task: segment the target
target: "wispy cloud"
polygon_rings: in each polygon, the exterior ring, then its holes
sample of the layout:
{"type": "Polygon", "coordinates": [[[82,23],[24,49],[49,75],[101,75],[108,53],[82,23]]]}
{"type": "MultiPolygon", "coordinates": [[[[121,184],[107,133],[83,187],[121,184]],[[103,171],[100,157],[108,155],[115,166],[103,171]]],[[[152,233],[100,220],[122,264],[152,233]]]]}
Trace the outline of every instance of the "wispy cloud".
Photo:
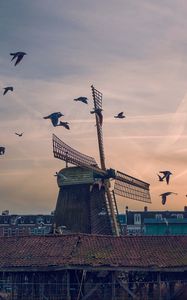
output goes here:
{"type": "MultiPolygon", "coordinates": [[[[0,19],[1,51],[0,62],[1,73],[0,78],[0,89],[9,84],[14,86],[14,92],[0,97],[0,144],[6,145],[6,154],[0,161],[0,186],[1,196],[8,207],[22,211],[30,211],[47,210],[54,206],[58,190],[52,174],[64,166],[63,162],[53,158],[51,137],[53,133],[78,150],[98,158],[97,140],[95,128],[95,117],[89,114],[93,106],[90,85],[94,84],[103,94],[104,123],[103,128],[107,164],[145,180],[150,181],[153,193],[153,208],[162,208],[158,194],[161,188],[155,175],[160,168],[171,168],[176,173],[173,188],[184,194],[186,187],[187,109],[186,82],[187,70],[186,57],[187,3],[181,0],[180,5],[174,1],[122,0],[117,1],[112,0],[92,1],[81,0],[77,2],[73,0],[65,1],[57,0],[53,2],[46,0],[44,6],[42,0],[34,1],[17,0],[16,4],[1,0],[0,19]],[[61,128],[53,128],[49,120],[43,120],[43,116],[55,111],[61,111],[65,115],[64,119],[70,123],[71,131],[61,128]],[[16,67],[10,62],[10,51],[22,50],[28,53],[24,60],[16,67]],[[86,96],[90,99],[88,107],[72,100],[79,96],[86,96]],[[123,110],[127,119],[117,120],[112,117],[123,110]],[[13,133],[18,130],[24,131],[23,139],[18,139],[13,133]],[[9,180],[9,176],[14,177],[15,182],[9,180]]],[[[127,201],[128,206],[139,209],[145,204],[127,201]]],[[[171,206],[182,209],[184,199],[171,206]]],[[[120,210],[124,210],[124,202],[119,198],[120,210]]],[[[5,209],[3,203],[0,208],[5,209]]]]}

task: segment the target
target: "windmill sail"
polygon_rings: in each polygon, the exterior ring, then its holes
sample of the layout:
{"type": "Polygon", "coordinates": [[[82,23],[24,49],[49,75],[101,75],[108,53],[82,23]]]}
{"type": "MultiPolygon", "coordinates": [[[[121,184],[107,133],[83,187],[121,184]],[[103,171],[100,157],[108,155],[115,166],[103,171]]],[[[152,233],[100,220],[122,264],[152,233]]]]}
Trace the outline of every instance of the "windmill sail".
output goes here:
{"type": "Polygon", "coordinates": [[[95,109],[99,109],[98,108],[102,109],[102,96],[103,96],[101,92],[99,92],[92,84],[91,89],[92,87],[92,92],[94,103],[94,104],[95,109]]]}
{"type": "MultiPolygon", "coordinates": [[[[110,216],[110,220],[113,232],[113,234],[118,236],[120,231],[119,228],[115,212],[114,204],[113,200],[109,187],[109,180],[105,180],[106,201],[106,203],[108,208],[108,212],[110,216]]],[[[104,150],[103,138],[102,127],[102,123],[101,123],[96,114],[96,120],[97,134],[99,150],[100,157],[101,169],[104,171],[106,171],[105,159],[104,150]]],[[[100,92],[92,85],[91,87],[92,89],[92,94],[93,98],[94,106],[95,111],[99,109],[102,110],[102,93],[100,92]]]]}
{"type": "Polygon", "coordinates": [[[116,176],[115,184],[114,187],[114,191],[117,195],[135,200],[144,202],[151,203],[151,201],[149,189],[149,184],[145,182],[133,177],[119,171],[117,171],[116,176]]]}
{"type": "MultiPolygon", "coordinates": [[[[101,167],[104,171],[106,169],[105,162],[104,148],[103,139],[102,126],[97,117],[96,115],[96,123],[97,133],[98,141],[99,151],[100,157],[101,167]]],[[[91,89],[92,87],[92,93],[94,105],[94,109],[96,110],[98,109],[102,109],[102,96],[103,96],[101,92],[99,92],[92,84],[91,89]]]]}
{"type": "Polygon", "coordinates": [[[86,167],[88,166],[92,166],[98,168],[98,166],[94,158],[81,153],[66,144],[55,135],[53,133],[53,149],[54,157],[65,161],[68,163],[74,164],[74,165],[86,167]]]}

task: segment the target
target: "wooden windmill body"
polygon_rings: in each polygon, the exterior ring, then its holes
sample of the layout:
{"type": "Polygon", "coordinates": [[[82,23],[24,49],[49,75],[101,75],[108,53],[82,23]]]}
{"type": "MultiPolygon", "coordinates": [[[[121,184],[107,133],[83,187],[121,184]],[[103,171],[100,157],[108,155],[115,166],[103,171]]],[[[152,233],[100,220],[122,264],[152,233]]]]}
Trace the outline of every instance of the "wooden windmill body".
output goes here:
{"type": "MultiPolygon", "coordinates": [[[[56,158],[66,161],[66,168],[62,169],[57,175],[57,183],[60,188],[55,211],[54,220],[56,228],[65,227],[67,232],[78,232],[98,234],[120,235],[120,225],[118,219],[118,213],[115,196],[116,195],[144,202],[151,202],[149,191],[149,184],[119,171],[106,168],[104,150],[102,128],[103,127],[96,113],[96,124],[101,167],[98,166],[94,158],[83,154],[72,148],[59,139],[57,136],[53,135],[53,153],[56,158]],[[115,180],[114,191],[110,190],[110,178],[115,180]],[[67,167],[68,162],[76,166],[73,167],[67,167]]],[[[92,91],[95,110],[102,109],[102,94],[92,86],[92,91]]]]}

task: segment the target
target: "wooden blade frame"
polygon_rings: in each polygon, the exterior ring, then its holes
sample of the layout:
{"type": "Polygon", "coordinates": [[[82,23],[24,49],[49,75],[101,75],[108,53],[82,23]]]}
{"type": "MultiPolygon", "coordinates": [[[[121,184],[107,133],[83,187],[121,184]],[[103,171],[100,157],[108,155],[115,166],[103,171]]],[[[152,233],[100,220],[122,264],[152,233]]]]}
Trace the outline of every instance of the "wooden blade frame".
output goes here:
{"type": "MultiPolygon", "coordinates": [[[[112,196],[109,188],[110,184],[109,180],[106,180],[104,181],[105,185],[106,197],[107,197],[106,201],[108,202],[109,213],[111,217],[111,224],[115,235],[119,236],[119,230],[115,213],[112,196]]],[[[106,171],[105,159],[104,150],[103,139],[102,126],[99,121],[97,117],[98,116],[95,116],[96,120],[96,124],[98,141],[99,150],[101,167],[102,170],[106,171]]],[[[90,87],[92,88],[92,92],[94,104],[94,109],[102,109],[102,93],[95,89],[93,85],[90,87]]]]}
{"type": "Polygon", "coordinates": [[[151,203],[151,200],[149,190],[149,184],[136,178],[130,176],[126,174],[119,171],[117,171],[116,176],[115,184],[114,187],[114,191],[117,195],[135,200],[144,202],[149,203],[151,203]]]}
{"type": "Polygon", "coordinates": [[[93,165],[93,169],[98,168],[98,166],[94,158],[83,154],[72,148],[66,144],[55,135],[53,133],[53,149],[54,157],[63,160],[67,163],[70,163],[78,166],[87,167],[92,167],[93,165]]]}
{"type": "MultiPolygon", "coordinates": [[[[96,117],[96,124],[97,132],[98,142],[100,158],[101,168],[104,170],[106,170],[105,162],[104,147],[103,142],[103,138],[102,127],[97,117],[98,116],[94,116],[96,117]]],[[[102,93],[95,89],[92,84],[91,89],[92,87],[92,93],[94,104],[94,109],[102,109],[102,93]]]]}

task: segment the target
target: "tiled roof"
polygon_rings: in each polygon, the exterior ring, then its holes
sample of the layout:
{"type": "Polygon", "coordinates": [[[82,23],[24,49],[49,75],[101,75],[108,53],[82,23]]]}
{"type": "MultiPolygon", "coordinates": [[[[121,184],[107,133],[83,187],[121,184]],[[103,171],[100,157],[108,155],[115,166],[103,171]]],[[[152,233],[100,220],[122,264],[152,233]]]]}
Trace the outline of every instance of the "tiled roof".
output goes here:
{"type": "Polygon", "coordinates": [[[150,268],[154,269],[167,268],[182,268],[187,270],[187,236],[129,236],[121,237],[103,236],[79,234],[72,235],[52,236],[36,236],[14,237],[0,237],[0,271],[13,268],[38,268],[55,267],[59,268],[70,267],[94,267],[135,268],[150,268]]]}

